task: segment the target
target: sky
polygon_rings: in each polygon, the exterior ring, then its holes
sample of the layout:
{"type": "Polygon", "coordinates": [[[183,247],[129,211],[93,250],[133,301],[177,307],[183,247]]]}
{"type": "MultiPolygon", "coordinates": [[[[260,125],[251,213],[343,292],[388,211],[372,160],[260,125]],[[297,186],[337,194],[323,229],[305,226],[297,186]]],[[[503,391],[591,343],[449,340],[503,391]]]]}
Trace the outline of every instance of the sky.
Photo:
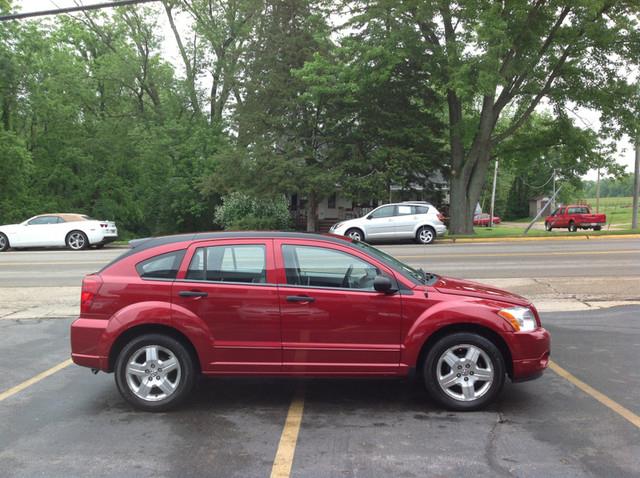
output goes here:
{"type": "MultiPolygon", "coordinates": [[[[161,14],[157,22],[162,31],[158,34],[163,37],[162,48],[163,57],[170,61],[180,69],[182,68],[179,52],[165,15],[161,14]]],[[[74,6],[74,0],[18,0],[14,3],[19,6],[23,12],[29,12],[74,6]]],[[[627,172],[633,173],[634,165],[634,148],[629,139],[625,137],[617,143],[616,161],[625,166],[627,172]]],[[[597,130],[599,127],[598,112],[585,109],[578,109],[573,115],[578,125],[591,128],[597,130]]],[[[187,30],[190,24],[190,18],[186,15],[177,14],[175,20],[180,30],[187,30]]],[[[101,3],[106,0],[76,0],[86,5],[101,3]]],[[[595,180],[598,173],[594,170],[585,175],[584,179],[595,180]]]]}

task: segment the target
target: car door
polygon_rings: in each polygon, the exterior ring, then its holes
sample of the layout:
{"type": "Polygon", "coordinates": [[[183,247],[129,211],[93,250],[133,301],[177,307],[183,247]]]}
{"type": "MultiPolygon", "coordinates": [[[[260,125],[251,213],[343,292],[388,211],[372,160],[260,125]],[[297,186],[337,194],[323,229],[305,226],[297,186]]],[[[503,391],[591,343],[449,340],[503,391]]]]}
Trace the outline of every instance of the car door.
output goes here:
{"type": "Polygon", "coordinates": [[[565,209],[566,208],[562,207],[556,210],[552,215],[550,222],[553,227],[565,227],[566,225],[567,224],[563,224],[563,217],[565,209]]]}
{"type": "Polygon", "coordinates": [[[192,245],[187,252],[187,257],[174,285],[172,293],[174,307],[185,309],[201,319],[209,333],[212,350],[210,364],[202,364],[208,371],[223,373],[259,373],[280,372],[282,360],[280,328],[280,314],[271,240],[260,240],[246,239],[202,242],[192,245]]]}
{"type": "Polygon", "coordinates": [[[22,239],[20,242],[20,246],[42,247],[58,245],[56,242],[56,232],[60,226],[58,225],[60,220],[58,216],[50,215],[36,217],[28,221],[21,232],[22,239]]]}
{"type": "Polygon", "coordinates": [[[367,219],[363,226],[365,230],[365,238],[381,238],[393,236],[395,229],[394,217],[395,213],[395,205],[386,205],[378,208],[373,211],[366,217],[367,219]]]}
{"type": "Polygon", "coordinates": [[[393,217],[395,235],[400,238],[408,238],[414,236],[414,231],[419,219],[417,215],[415,206],[398,204],[395,210],[394,219],[393,217]]]}
{"type": "Polygon", "coordinates": [[[325,242],[281,239],[275,241],[276,264],[278,271],[280,309],[282,316],[283,371],[289,373],[329,374],[368,373],[394,374],[399,371],[401,322],[401,294],[381,294],[373,289],[373,280],[377,274],[384,274],[396,281],[393,273],[380,264],[376,264],[365,256],[338,245],[329,245],[325,242]]]}

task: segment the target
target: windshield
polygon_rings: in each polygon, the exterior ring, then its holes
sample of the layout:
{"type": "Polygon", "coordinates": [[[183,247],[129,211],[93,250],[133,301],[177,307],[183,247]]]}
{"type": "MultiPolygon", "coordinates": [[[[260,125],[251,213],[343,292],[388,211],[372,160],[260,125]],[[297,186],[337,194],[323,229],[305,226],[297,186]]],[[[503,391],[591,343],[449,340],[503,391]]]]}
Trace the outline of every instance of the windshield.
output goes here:
{"type": "Polygon", "coordinates": [[[428,273],[420,269],[415,269],[390,255],[366,243],[358,241],[353,241],[351,245],[363,250],[370,255],[374,257],[412,281],[418,284],[425,284],[429,285],[435,282],[438,277],[434,274],[428,273]]]}

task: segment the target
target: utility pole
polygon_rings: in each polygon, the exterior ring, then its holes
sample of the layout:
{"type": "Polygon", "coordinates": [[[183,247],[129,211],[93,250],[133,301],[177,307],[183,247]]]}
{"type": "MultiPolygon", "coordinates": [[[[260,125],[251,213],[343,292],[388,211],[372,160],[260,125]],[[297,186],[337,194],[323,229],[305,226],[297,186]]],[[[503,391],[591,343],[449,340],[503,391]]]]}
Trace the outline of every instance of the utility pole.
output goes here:
{"type": "Polygon", "coordinates": [[[633,199],[632,214],[632,229],[638,229],[638,213],[640,190],[640,136],[636,138],[635,149],[635,160],[634,183],[633,199]]]}
{"type": "Polygon", "coordinates": [[[497,159],[496,159],[494,171],[493,183],[492,192],[490,212],[489,225],[490,228],[494,227],[493,226],[493,222],[494,210],[495,200],[496,188],[497,176],[499,164],[499,160],[497,159]]]}
{"type": "Polygon", "coordinates": [[[601,170],[599,167],[597,170],[596,196],[596,213],[599,213],[600,193],[600,186],[601,170]]]}
{"type": "Polygon", "coordinates": [[[556,195],[556,170],[554,167],[553,172],[553,180],[552,178],[553,186],[553,191],[551,203],[551,209],[552,211],[556,209],[555,199],[556,195]]]}

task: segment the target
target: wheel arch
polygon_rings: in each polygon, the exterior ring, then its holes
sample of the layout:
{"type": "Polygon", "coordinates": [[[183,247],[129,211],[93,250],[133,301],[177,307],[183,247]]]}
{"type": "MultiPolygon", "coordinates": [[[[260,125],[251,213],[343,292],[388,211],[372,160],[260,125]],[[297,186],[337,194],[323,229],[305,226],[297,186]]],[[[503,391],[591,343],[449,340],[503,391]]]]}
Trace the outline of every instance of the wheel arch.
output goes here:
{"type": "Polygon", "coordinates": [[[366,237],[365,231],[363,227],[359,226],[350,226],[352,227],[347,227],[344,234],[347,238],[349,231],[355,229],[359,231],[361,234],[363,242],[364,241],[366,237]]]}
{"type": "Polygon", "coordinates": [[[113,372],[117,358],[120,352],[130,340],[145,334],[154,333],[164,334],[171,337],[182,343],[188,350],[194,361],[194,366],[198,372],[202,371],[201,363],[196,348],[187,336],[177,329],[165,324],[147,323],[134,326],[127,329],[119,335],[110,348],[108,356],[108,372],[113,372]]]}
{"type": "Polygon", "coordinates": [[[491,341],[500,351],[503,357],[505,364],[505,369],[511,378],[513,374],[513,362],[511,352],[506,342],[498,333],[491,329],[482,325],[473,323],[457,323],[444,326],[438,329],[428,336],[422,345],[415,366],[417,371],[421,373],[425,357],[430,349],[437,341],[446,336],[455,333],[462,332],[475,333],[491,341]]]}

